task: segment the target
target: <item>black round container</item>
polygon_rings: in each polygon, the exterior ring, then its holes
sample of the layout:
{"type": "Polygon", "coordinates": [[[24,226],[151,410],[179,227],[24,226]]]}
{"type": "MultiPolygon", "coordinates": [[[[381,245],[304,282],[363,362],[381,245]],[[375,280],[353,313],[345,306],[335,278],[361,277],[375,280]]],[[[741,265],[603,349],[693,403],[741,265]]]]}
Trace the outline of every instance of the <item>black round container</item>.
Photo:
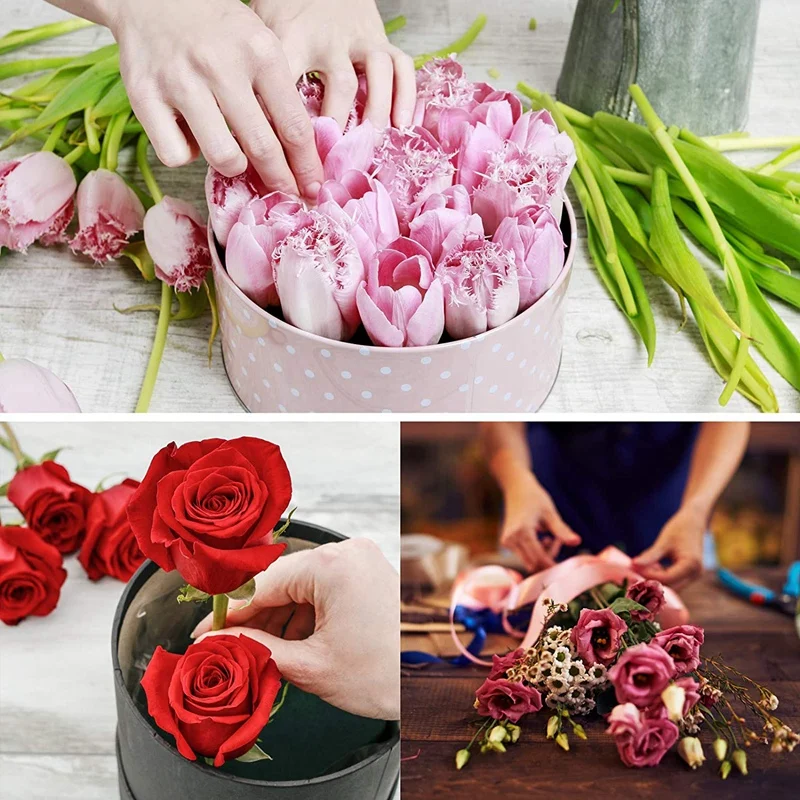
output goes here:
{"type": "MultiPolygon", "coordinates": [[[[290,780],[263,780],[210,767],[202,761],[188,761],[158,730],[131,692],[141,691],[137,681],[153,651],[139,653],[133,643],[142,637],[139,628],[149,624],[148,639],[166,647],[171,636],[174,642],[185,637],[206,609],[175,604],[175,615],[182,615],[179,634],[163,612],[165,598],[173,598],[181,580],[177,573],[164,573],[152,562],[146,561],[128,583],[118,605],[112,630],[112,653],[118,721],[116,745],[121,800],[265,800],[390,800],[399,779],[399,724],[395,722],[380,723],[352,718],[353,726],[376,726],[377,734],[367,746],[356,747],[328,769],[313,777],[290,780]],[[141,624],[149,606],[141,604],[145,595],[154,597],[160,612],[141,624]]],[[[316,725],[314,699],[304,695],[301,705],[310,719],[295,719],[291,710],[286,720],[298,722],[291,741],[277,743],[309,760],[320,747],[319,730],[316,725]]],[[[287,536],[287,553],[345,539],[343,535],[315,525],[293,521],[287,536]]],[[[328,737],[346,741],[348,720],[342,715],[343,725],[328,737]]],[[[342,714],[316,700],[319,705],[320,717],[342,714]]],[[[257,765],[242,765],[239,773],[251,770],[257,765]]],[[[275,720],[289,710],[288,701],[275,720]]]]}

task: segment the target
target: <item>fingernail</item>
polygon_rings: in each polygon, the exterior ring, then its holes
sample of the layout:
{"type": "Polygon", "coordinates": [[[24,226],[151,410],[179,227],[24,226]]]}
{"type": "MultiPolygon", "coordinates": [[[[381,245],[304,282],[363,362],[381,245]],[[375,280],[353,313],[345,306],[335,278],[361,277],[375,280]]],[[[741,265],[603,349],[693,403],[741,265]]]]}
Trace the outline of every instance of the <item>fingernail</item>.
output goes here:
{"type": "Polygon", "coordinates": [[[315,181],[305,187],[305,195],[308,199],[312,200],[316,200],[317,197],[321,188],[321,182],[315,181]]]}

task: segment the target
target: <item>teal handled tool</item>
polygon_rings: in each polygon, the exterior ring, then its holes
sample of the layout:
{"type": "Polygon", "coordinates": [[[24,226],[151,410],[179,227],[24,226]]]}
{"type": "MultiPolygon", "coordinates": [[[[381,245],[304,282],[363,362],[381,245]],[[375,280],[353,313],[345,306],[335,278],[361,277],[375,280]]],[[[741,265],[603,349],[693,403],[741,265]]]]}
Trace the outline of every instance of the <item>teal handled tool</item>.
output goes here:
{"type": "Polygon", "coordinates": [[[722,585],[730,591],[754,604],[776,609],[791,616],[795,616],[797,610],[800,593],[800,561],[796,561],[789,566],[785,584],[780,592],[749,582],[738,577],[729,570],[722,568],[717,569],[717,575],[722,585]]]}

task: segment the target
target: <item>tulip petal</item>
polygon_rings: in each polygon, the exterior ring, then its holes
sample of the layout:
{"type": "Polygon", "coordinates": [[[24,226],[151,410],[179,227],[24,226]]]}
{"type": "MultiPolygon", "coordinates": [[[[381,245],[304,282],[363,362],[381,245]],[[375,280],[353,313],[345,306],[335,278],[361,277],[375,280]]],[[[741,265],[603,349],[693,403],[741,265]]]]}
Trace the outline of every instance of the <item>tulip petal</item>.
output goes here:
{"type": "Polygon", "coordinates": [[[422,302],[409,320],[406,326],[407,338],[406,345],[411,346],[425,346],[435,344],[440,341],[444,328],[445,321],[443,288],[440,280],[435,279],[428,288],[422,302]]]}
{"type": "MultiPolygon", "coordinates": [[[[404,344],[404,332],[393,325],[385,313],[367,292],[366,284],[362,283],[357,292],[357,306],[360,313],[362,322],[372,342],[377,346],[400,347],[404,344]]],[[[382,286],[378,291],[391,301],[391,289],[382,286]],[[385,288],[389,292],[382,292],[385,288]]]]}

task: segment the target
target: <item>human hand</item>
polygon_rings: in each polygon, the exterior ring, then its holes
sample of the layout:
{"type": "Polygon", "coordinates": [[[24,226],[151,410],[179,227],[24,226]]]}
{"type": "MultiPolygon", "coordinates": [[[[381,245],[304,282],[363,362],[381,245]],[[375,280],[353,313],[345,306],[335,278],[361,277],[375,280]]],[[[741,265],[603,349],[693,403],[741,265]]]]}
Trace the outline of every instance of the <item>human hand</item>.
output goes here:
{"type": "Polygon", "coordinates": [[[229,610],[226,622],[232,627],[211,633],[211,614],[202,621],[191,635],[244,634],[267,646],[283,676],[300,689],[317,695],[329,703],[351,713],[377,719],[400,719],[399,576],[374,543],[367,539],[352,539],[341,543],[329,544],[281,558],[256,578],[256,594],[248,607],[229,610]]]}
{"type": "Polygon", "coordinates": [[[196,156],[197,145],[210,165],[228,178],[243,173],[249,160],[268,188],[315,198],[324,175],[315,145],[312,125],[296,88],[296,83],[278,38],[266,27],[259,17],[239,0],[120,0],[110,5],[106,23],[120,45],[121,70],[134,112],[149,136],[160,160],[169,167],[181,166],[196,156]]]}
{"type": "Polygon", "coordinates": [[[702,556],[703,538],[707,525],[707,514],[690,506],[682,506],[670,519],[663,528],[653,545],[634,559],[634,566],[646,578],[656,580],[677,590],[684,587],[702,574],[702,556]],[[665,568],[659,562],[663,559],[668,559],[671,563],[665,568]]]}
{"type": "Polygon", "coordinates": [[[551,497],[531,473],[525,470],[507,484],[505,492],[505,517],[499,542],[519,556],[528,570],[534,572],[553,566],[562,545],[577,546],[582,540],[562,519],[551,497]],[[539,533],[550,533],[553,539],[546,543],[539,539],[539,533]]]}
{"type": "Polygon", "coordinates": [[[405,127],[411,122],[416,97],[416,81],[413,59],[389,42],[374,0],[294,0],[290,3],[283,0],[252,0],[250,7],[276,35],[284,47],[291,69],[292,78],[296,81],[309,72],[319,72],[325,88],[321,115],[334,117],[344,129],[355,98],[358,84],[354,65],[364,72],[367,82],[367,99],[364,117],[380,128],[385,128],[390,119],[396,127],[405,127]]]}

